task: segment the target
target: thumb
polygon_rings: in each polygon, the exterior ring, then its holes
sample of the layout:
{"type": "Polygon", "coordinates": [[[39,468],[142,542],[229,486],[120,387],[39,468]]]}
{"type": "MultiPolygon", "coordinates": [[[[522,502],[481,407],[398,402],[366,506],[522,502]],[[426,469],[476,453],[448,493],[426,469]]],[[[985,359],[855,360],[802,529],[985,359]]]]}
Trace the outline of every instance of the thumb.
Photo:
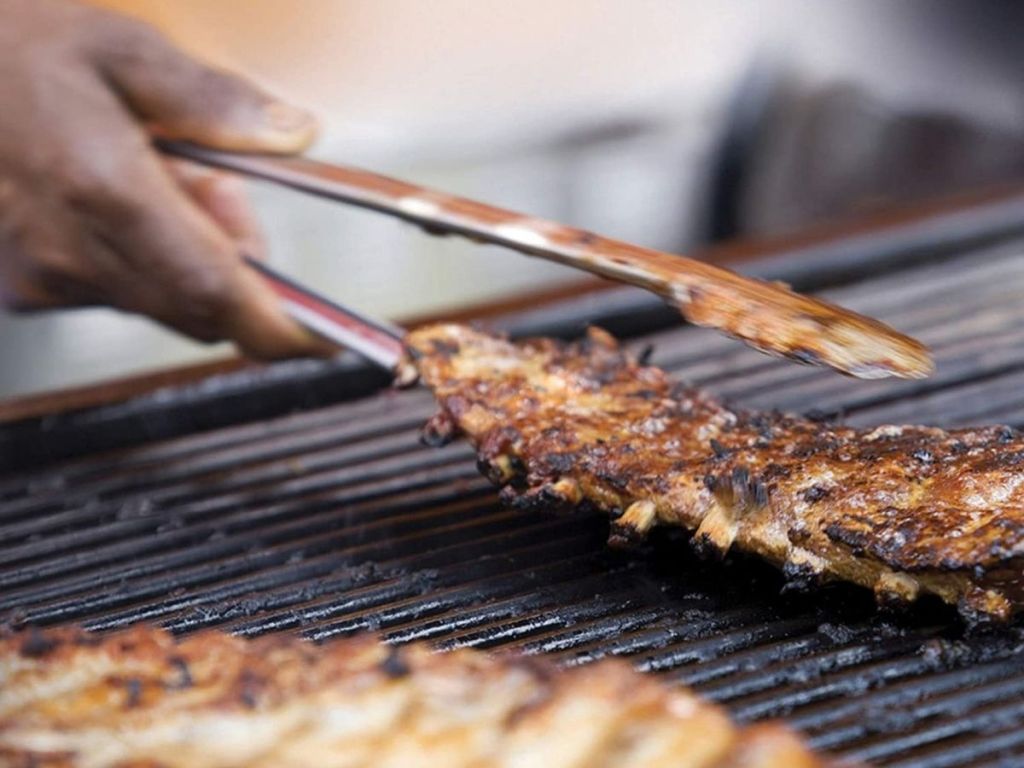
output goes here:
{"type": "Polygon", "coordinates": [[[103,75],[118,91],[122,99],[135,114],[152,125],[161,135],[227,150],[290,153],[300,152],[311,144],[317,132],[316,120],[308,112],[273,98],[241,77],[209,67],[185,54],[154,28],[126,17],[115,17],[107,27],[103,43],[94,48],[95,62],[103,75]]]}

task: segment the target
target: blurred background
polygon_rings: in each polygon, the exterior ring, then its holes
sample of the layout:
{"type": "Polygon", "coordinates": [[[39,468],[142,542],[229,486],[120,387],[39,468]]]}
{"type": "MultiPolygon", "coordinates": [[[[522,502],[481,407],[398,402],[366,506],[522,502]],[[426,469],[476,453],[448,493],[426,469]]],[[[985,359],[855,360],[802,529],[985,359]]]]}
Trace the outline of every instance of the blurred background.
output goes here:
{"type": "MultiPolygon", "coordinates": [[[[828,4],[806,0],[673,0],[474,0],[107,0],[104,4],[150,20],[195,54],[249,76],[320,115],[325,130],[312,155],[364,167],[665,250],[684,252],[730,238],[770,237],[858,215],[1024,180],[1024,6],[1018,3],[866,0],[828,4]]],[[[579,273],[498,249],[430,236],[390,219],[254,184],[252,192],[278,266],[342,301],[377,315],[400,319],[577,281],[579,273]]],[[[92,309],[29,317],[0,316],[0,397],[73,385],[225,355],[227,347],[197,345],[138,318],[92,309]]]]}

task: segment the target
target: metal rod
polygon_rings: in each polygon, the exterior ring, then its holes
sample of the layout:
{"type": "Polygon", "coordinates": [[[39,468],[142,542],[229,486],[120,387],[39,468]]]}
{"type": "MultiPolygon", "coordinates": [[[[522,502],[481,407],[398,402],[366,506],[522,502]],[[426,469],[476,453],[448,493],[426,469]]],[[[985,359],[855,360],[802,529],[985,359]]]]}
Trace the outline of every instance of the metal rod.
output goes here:
{"type": "Polygon", "coordinates": [[[538,219],[347,166],[330,165],[305,158],[229,153],[183,143],[157,140],[158,149],[166,153],[394,216],[419,225],[430,232],[458,234],[583,269],[604,277],[640,286],[661,296],[695,324],[718,329],[764,351],[793,358],[801,362],[830,366],[848,374],[864,378],[894,376],[920,378],[928,375],[934,367],[925,346],[879,322],[789,290],[787,286],[751,279],[706,263],[602,237],[589,232],[538,219]]]}
{"type": "Polygon", "coordinates": [[[372,362],[390,371],[397,369],[405,354],[403,342],[404,332],[399,327],[373,319],[329,299],[301,285],[264,263],[245,255],[247,265],[260,273],[279,297],[287,313],[304,327],[333,342],[358,353],[372,362]]]}

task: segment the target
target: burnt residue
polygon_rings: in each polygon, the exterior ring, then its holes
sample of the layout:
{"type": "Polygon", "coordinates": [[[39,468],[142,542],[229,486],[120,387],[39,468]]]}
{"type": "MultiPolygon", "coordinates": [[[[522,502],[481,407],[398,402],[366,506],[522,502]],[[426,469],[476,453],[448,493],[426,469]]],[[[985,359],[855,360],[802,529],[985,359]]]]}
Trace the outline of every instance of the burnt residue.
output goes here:
{"type": "Polygon", "coordinates": [[[791,468],[773,462],[767,464],[761,471],[761,477],[764,482],[769,483],[774,480],[791,477],[793,471],[791,468]]]}
{"type": "Polygon", "coordinates": [[[578,454],[574,452],[566,452],[564,453],[548,453],[541,457],[541,465],[551,474],[559,476],[568,474],[580,464],[580,458],[578,454]]]}
{"type": "Polygon", "coordinates": [[[502,426],[487,433],[479,442],[478,450],[481,455],[491,458],[501,455],[509,455],[522,440],[522,434],[513,426],[502,426]]]}
{"type": "Polygon", "coordinates": [[[131,709],[137,707],[141,702],[143,687],[142,681],[137,678],[128,678],[123,681],[123,685],[125,690],[125,697],[124,704],[125,708],[131,709]]]}
{"type": "Polygon", "coordinates": [[[1013,428],[1005,425],[998,427],[997,438],[999,442],[1004,444],[1012,442],[1020,438],[1020,432],[1013,428]]]}
{"type": "Polygon", "coordinates": [[[765,441],[770,441],[775,435],[776,426],[782,427],[783,418],[780,414],[774,413],[770,414],[754,413],[747,420],[749,427],[757,432],[760,437],[765,441]]]}
{"type": "Polygon", "coordinates": [[[45,634],[37,627],[33,626],[28,631],[28,635],[22,642],[19,649],[21,655],[28,658],[41,658],[49,654],[59,647],[59,640],[55,637],[49,636],[45,634]]]}
{"type": "Polygon", "coordinates": [[[436,448],[445,446],[454,440],[460,433],[455,419],[447,410],[442,410],[429,419],[421,430],[421,442],[425,445],[436,448]]]}
{"type": "Polygon", "coordinates": [[[749,494],[754,504],[760,507],[768,506],[770,493],[769,488],[765,483],[760,480],[752,480],[749,486],[749,494]]]}
{"type": "Polygon", "coordinates": [[[823,432],[808,436],[797,442],[792,451],[792,455],[798,459],[806,459],[821,456],[835,455],[844,448],[857,451],[859,457],[867,459],[873,454],[877,455],[877,448],[873,446],[847,445],[837,436],[828,432],[823,432]]]}
{"type": "Polygon", "coordinates": [[[392,679],[399,679],[408,676],[412,670],[404,658],[401,650],[398,646],[390,645],[387,650],[387,654],[380,664],[380,668],[385,675],[392,679]]]}
{"type": "Polygon", "coordinates": [[[607,487],[612,489],[620,493],[625,492],[630,486],[634,479],[620,472],[616,472],[613,468],[598,466],[593,470],[595,478],[607,487]]]}
{"type": "Polygon", "coordinates": [[[750,472],[748,468],[744,466],[737,466],[733,468],[731,476],[731,481],[733,488],[738,489],[746,488],[750,482],[750,472]]]}
{"type": "Polygon", "coordinates": [[[174,675],[165,685],[170,690],[184,690],[192,687],[194,683],[190,667],[187,660],[180,656],[171,656],[168,661],[174,675]]]}
{"type": "Polygon", "coordinates": [[[714,541],[712,537],[702,533],[696,533],[690,540],[690,547],[694,554],[703,561],[712,562],[719,562],[723,560],[727,553],[714,541]]]}
{"type": "Polygon", "coordinates": [[[814,366],[819,366],[825,364],[820,354],[815,350],[808,348],[797,348],[786,353],[786,357],[802,364],[814,366]]]}
{"type": "Polygon", "coordinates": [[[804,413],[804,417],[813,422],[827,425],[840,423],[844,416],[842,409],[832,410],[824,410],[817,408],[812,408],[804,413]]]}
{"type": "Polygon", "coordinates": [[[249,669],[243,669],[240,674],[237,683],[237,693],[239,702],[245,707],[249,709],[256,709],[259,705],[260,701],[260,697],[265,687],[265,681],[258,675],[249,669]]]}
{"type": "Polygon", "coordinates": [[[788,562],[783,565],[783,573],[785,580],[782,589],[782,593],[799,592],[807,592],[819,586],[821,582],[821,574],[808,565],[802,563],[788,562]]]}
{"type": "Polygon", "coordinates": [[[643,543],[646,537],[640,534],[633,527],[613,525],[609,530],[609,534],[607,540],[607,546],[614,550],[623,551],[634,551],[639,549],[643,543]]]}
{"type": "Polygon", "coordinates": [[[812,504],[818,502],[828,497],[830,492],[828,488],[819,484],[815,484],[807,488],[802,495],[805,502],[812,504]]]}
{"type": "Polygon", "coordinates": [[[650,401],[658,398],[662,395],[658,391],[651,389],[646,389],[644,390],[640,390],[633,394],[632,396],[639,398],[646,401],[650,401]]]}
{"type": "Polygon", "coordinates": [[[431,349],[432,354],[445,358],[449,358],[459,353],[460,348],[458,344],[453,342],[441,339],[437,339],[432,342],[431,349]]]}
{"type": "Polygon", "coordinates": [[[630,524],[621,522],[622,518],[620,513],[610,524],[607,545],[613,549],[625,551],[634,551],[639,549],[645,542],[647,538],[647,532],[638,530],[630,524]]]}
{"type": "Polygon", "coordinates": [[[919,448],[912,451],[911,455],[913,459],[922,464],[932,464],[935,460],[935,456],[931,451],[925,448],[919,448]]]}

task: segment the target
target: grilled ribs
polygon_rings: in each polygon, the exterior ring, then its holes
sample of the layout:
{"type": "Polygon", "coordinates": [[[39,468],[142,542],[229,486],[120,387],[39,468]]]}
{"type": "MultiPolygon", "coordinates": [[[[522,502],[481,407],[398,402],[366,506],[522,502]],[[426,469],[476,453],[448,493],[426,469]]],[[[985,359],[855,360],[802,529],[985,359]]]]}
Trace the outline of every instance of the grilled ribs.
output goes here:
{"type": "Polygon", "coordinates": [[[535,657],[492,657],[470,650],[434,654],[425,646],[390,647],[364,636],[318,646],[295,638],[275,637],[249,641],[211,630],[179,641],[159,629],[138,627],[102,638],[75,630],[31,631],[0,640],[0,765],[16,768],[128,767],[165,768],[245,767],[250,768],[393,766],[483,767],[570,766],[689,766],[693,768],[812,768],[824,765],[781,725],[767,724],[740,729],[719,709],[682,688],[669,688],[615,660],[563,671],[535,657]]]}
{"type": "Polygon", "coordinates": [[[800,581],[839,579],[872,588],[880,602],[907,603],[928,592],[955,606],[968,621],[1007,620],[1024,602],[1024,437],[1007,426],[948,431],[920,426],[883,426],[869,430],[825,424],[803,417],[728,408],[704,392],[675,383],[660,369],[641,365],[604,332],[593,328],[582,342],[567,344],[544,338],[517,344],[458,325],[435,325],[412,332],[407,340],[423,382],[434,391],[442,409],[424,429],[427,441],[440,441],[464,432],[477,449],[481,468],[509,503],[525,506],[586,505],[612,516],[611,542],[622,544],[643,537],[654,525],[679,526],[693,532],[692,542],[702,550],[723,554],[733,547],[766,558],[800,581]]]}

